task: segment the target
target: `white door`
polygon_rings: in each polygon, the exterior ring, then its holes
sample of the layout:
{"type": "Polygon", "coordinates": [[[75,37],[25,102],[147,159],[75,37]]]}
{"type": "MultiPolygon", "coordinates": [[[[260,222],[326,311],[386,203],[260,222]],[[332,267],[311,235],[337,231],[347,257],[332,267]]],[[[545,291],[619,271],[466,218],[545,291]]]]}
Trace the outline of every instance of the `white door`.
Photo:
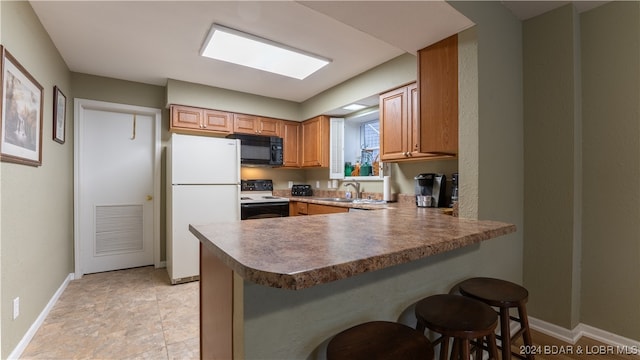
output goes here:
{"type": "Polygon", "coordinates": [[[154,249],[157,236],[156,213],[159,207],[158,162],[160,110],[144,108],[76,99],[75,155],[76,189],[75,211],[76,215],[76,275],[149,265],[154,264],[154,249]]]}

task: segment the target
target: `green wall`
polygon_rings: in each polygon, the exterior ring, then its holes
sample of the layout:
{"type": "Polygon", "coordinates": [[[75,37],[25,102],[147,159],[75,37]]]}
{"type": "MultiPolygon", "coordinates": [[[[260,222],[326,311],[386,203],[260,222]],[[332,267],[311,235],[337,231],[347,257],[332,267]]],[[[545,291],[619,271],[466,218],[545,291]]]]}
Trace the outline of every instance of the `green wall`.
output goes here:
{"type": "Polygon", "coordinates": [[[526,21],[523,26],[524,52],[525,185],[524,260],[524,283],[532,295],[528,305],[530,315],[570,329],[579,324],[579,287],[580,263],[578,247],[580,243],[580,187],[581,177],[579,99],[580,90],[577,86],[580,60],[578,44],[579,36],[577,26],[579,18],[571,4],[559,9],[526,21]]]}
{"type": "Polygon", "coordinates": [[[0,271],[1,329],[1,358],[7,358],[47,304],[55,292],[73,270],[73,137],[72,90],[69,70],[29,5],[27,1],[1,1],[1,43],[43,87],[42,167],[34,167],[3,162],[0,166],[1,172],[1,202],[2,224],[0,235],[0,244],[2,259],[0,271]],[[62,144],[52,141],[53,107],[53,86],[57,86],[67,95],[66,142],[62,144]],[[12,319],[12,302],[15,297],[20,297],[20,315],[16,320],[12,319]]]}
{"type": "Polygon", "coordinates": [[[640,2],[612,2],[581,15],[583,146],[583,178],[582,281],[581,322],[636,340],[640,340],[640,200],[640,120],[640,2]]]}
{"type": "Polygon", "coordinates": [[[612,2],[578,15],[571,4],[524,22],[525,174],[525,225],[524,282],[531,294],[529,305],[531,316],[570,329],[581,323],[634,340],[640,339],[640,281],[637,276],[640,271],[640,188],[637,184],[640,172],[640,2],[612,2]]]}
{"type": "Polygon", "coordinates": [[[294,120],[298,121],[301,119],[300,110],[300,104],[294,102],[250,94],[226,89],[218,88],[171,79],[168,79],[166,90],[166,105],[179,104],[233,112],[265,116],[288,120],[294,120]]]}

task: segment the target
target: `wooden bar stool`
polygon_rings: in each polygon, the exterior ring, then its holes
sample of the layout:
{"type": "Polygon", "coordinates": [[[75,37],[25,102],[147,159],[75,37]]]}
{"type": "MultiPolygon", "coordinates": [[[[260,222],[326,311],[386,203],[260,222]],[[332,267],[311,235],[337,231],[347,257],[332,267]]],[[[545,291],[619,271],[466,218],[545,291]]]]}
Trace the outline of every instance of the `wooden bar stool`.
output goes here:
{"type": "Polygon", "coordinates": [[[533,360],[535,355],[527,353],[527,357],[511,352],[511,344],[513,340],[522,335],[524,344],[528,346],[532,346],[531,336],[526,309],[526,303],[528,299],[528,291],[523,287],[514,283],[499,279],[478,277],[464,280],[453,288],[457,287],[462,295],[479,300],[491,306],[499,308],[501,331],[498,337],[501,341],[502,356],[503,360],[511,359],[511,354],[519,358],[533,360]],[[520,329],[512,336],[510,336],[510,320],[517,321],[520,325],[520,329]],[[518,317],[510,316],[509,311],[510,308],[517,308],[518,312],[518,317]]]}
{"type": "Polygon", "coordinates": [[[498,359],[496,343],[495,330],[498,323],[498,316],[492,308],[482,302],[463,296],[447,294],[432,295],[421,300],[416,304],[415,313],[417,320],[416,329],[424,334],[425,328],[442,335],[433,344],[441,343],[440,360],[446,360],[449,350],[449,337],[454,339],[451,359],[460,359],[469,360],[471,352],[471,340],[477,340],[476,353],[476,359],[482,359],[482,342],[485,337],[488,344],[489,355],[491,359],[498,359]]]}
{"type": "Polygon", "coordinates": [[[384,321],[373,321],[354,326],[335,335],[327,345],[327,360],[343,360],[396,359],[415,359],[432,360],[434,356],[433,347],[430,341],[421,333],[408,326],[399,323],[384,321]]]}

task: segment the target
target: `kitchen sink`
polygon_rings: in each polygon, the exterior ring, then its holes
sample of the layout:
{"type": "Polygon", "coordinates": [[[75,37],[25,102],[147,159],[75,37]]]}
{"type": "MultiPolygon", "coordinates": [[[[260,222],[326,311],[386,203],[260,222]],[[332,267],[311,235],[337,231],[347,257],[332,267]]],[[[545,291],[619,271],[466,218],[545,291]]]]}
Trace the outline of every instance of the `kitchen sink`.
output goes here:
{"type": "Polygon", "coordinates": [[[384,200],[366,199],[354,199],[352,202],[355,204],[386,204],[386,201],[384,200]]]}
{"type": "Polygon", "coordinates": [[[354,199],[342,198],[318,198],[314,200],[318,200],[322,201],[341,202],[348,202],[346,203],[354,202],[354,199]]]}

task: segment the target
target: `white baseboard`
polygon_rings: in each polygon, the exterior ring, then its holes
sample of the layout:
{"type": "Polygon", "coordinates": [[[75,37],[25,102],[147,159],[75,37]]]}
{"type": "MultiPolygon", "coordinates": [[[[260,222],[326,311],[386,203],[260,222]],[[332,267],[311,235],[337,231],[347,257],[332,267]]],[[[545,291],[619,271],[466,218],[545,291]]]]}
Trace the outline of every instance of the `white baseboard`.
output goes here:
{"type": "Polygon", "coordinates": [[[74,273],[70,273],[66,278],[39,315],[18,344],[8,357],[8,359],[19,359],[26,348],[35,335],[37,331],[44,322],[46,318],[68,285],[70,281],[74,280],[74,273]]]}
{"type": "Polygon", "coordinates": [[[155,265],[155,268],[166,268],[166,261],[161,261],[155,265]]]}
{"type": "Polygon", "coordinates": [[[581,323],[577,325],[574,329],[570,330],[535,318],[529,317],[529,324],[531,328],[545,334],[569,343],[573,345],[583,336],[585,336],[601,342],[605,344],[625,348],[640,349],[640,341],[638,341],[615,334],[581,323]]]}

